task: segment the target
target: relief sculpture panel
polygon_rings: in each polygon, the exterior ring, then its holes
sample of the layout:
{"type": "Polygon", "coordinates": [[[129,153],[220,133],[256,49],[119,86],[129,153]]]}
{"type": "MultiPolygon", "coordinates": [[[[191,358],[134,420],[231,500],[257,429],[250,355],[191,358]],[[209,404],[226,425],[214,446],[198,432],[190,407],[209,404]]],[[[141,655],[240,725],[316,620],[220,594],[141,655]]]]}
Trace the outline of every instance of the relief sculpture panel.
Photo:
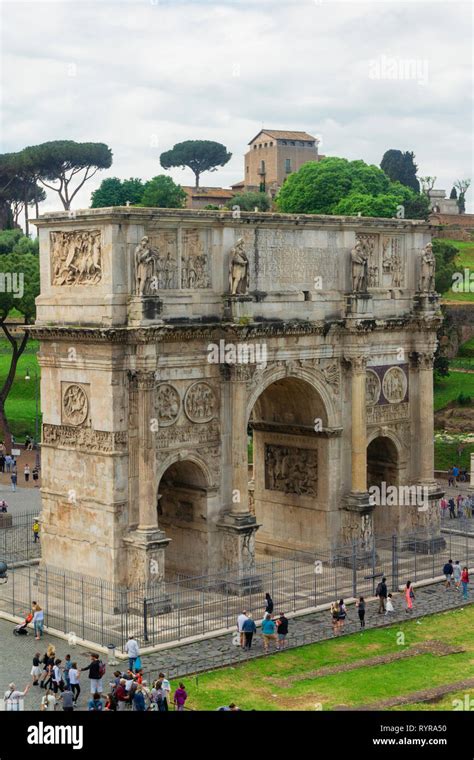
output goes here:
{"type": "Polygon", "coordinates": [[[317,497],[318,467],[317,450],[275,445],[271,444],[265,444],[265,489],[315,497],[317,497]]]}
{"type": "Polygon", "coordinates": [[[209,230],[185,229],[182,234],[181,282],[182,289],[198,289],[209,288],[211,284],[209,269],[210,265],[207,240],[209,236],[209,230]]]}
{"type": "Polygon", "coordinates": [[[102,255],[101,230],[84,230],[54,231],[50,232],[51,267],[52,277],[52,285],[93,285],[100,282],[102,274],[102,255]]]}

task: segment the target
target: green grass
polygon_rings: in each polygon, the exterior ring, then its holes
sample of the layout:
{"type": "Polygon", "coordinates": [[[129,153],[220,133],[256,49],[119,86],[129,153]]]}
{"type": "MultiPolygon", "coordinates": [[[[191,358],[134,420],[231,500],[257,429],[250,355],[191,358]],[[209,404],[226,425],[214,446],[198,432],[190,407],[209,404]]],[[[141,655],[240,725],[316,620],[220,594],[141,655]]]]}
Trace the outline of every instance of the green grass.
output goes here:
{"type": "Polygon", "coordinates": [[[443,378],[434,385],[434,410],[436,411],[444,407],[451,402],[457,399],[460,393],[474,397],[474,374],[457,372],[452,372],[447,378],[443,378]]]}
{"type": "MultiPolygon", "coordinates": [[[[39,347],[38,341],[30,340],[25,351],[19,359],[14,382],[6,402],[6,412],[12,432],[16,439],[21,441],[27,434],[34,435],[35,427],[35,369],[38,374],[39,383],[40,372],[36,354],[39,347]],[[25,380],[27,369],[31,377],[29,381],[25,380]]],[[[0,341],[0,387],[4,382],[9,370],[11,358],[11,348],[8,340],[4,339],[0,341]]]]}
{"type": "Polygon", "coordinates": [[[452,368],[459,369],[474,370],[474,357],[466,357],[458,356],[455,358],[449,359],[449,365],[450,369],[452,368]]]}
{"type": "MultiPolygon", "coordinates": [[[[451,240],[446,239],[445,242],[451,243],[459,249],[459,254],[456,258],[455,262],[457,267],[457,271],[462,272],[465,268],[474,272],[474,242],[472,241],[467,242],[463,241],[451,240]]],[[[448,289],[443,295],[443,300],[447,301],[470,302],[474,302],[474,290],[471,292],[458,293],[448,289]]],[[[474,289],[474,281],[470,286],[474,289]]]]}
{"type": "MultiPolygon", "coordinates": [[[[388,628],[371,630],[307,646],[253,661],[241,666],[214,671],[184,680],[190,695],[189,707],[200,710],[214,710],[233,701],[244,709],[269,710],[315,710],[320,703],[323,710],[330,710],[339,704],[359,706],[437,686],[473,677],[474,641],[472,630],[474,623],[474,606],[463,609],[424,618],[420,621],[404,621],[388,628]],[[386,664],[315,678],[310,675],[312,671],[323,666],[343,664],[384,654],[394,653],[414,644],[434,639],[465,647],[465,653],[441,656],[426,654],[386,664]],[[296,681],[289,681],[288,676],[302,676],[296,681]]],[[[441,709],[437,703],[430,703],[429,709],[441,709]]],[[[412,704],[410,709],[424,709],[423,705],[412,704]]],[[[442,700],[452,709],[450,697],[442,700]]],[[[297,632],[297,619],[291,626],[297,632]]],[[[451,699],[465,695],[453,695],[451,699]]]]}
{"type": "Polygon", "coordinates": [[[465,444],[460,458],[457,453],[458,443],[454,442],[450,443],[436,440],[434,446],[434,470],[447,470],[455,464],[470,471],[470,455],[474,450],[474,444],[465,444]]]}

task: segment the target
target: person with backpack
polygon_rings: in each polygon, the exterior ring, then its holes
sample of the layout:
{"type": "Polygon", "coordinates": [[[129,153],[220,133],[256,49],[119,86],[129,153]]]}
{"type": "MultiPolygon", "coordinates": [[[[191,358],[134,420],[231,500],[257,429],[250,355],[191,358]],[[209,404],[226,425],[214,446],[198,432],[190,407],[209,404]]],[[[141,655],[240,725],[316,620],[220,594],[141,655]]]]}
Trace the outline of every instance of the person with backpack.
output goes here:
{"type": "Polygon", "coordinates": [[[415,598],[415,594],[411,584],[411,581],[407,581],[405,591],[406,609],[406,613],[413,613],[413,602],[415,598]]]}
{"type": "Polygon", "coordinates": [[[378,614],[382,614],[385,613],[385,607],[387,596],[388,591],[386,583],[386,578],[387,577],[383,576],[381,581],[378,585],[376,589],[376,595],[379,599],[378,614]]]}
{"type": "Polygon", "coordinates": [[[289,622],[284,613],[280,613],[279,617],[276,622],[278,641],[277,648],[280,650],[284,649],[288,642],[285,640],[287,639],[289,622]]]}
{"type": "Polygon", "coordinates": [[[60,698],[62,705],[63,711],[73,712],[74,708],[74,696],[69,686],[66,686],[60,698]]]}
{"type": "Polygon", "coordinates": [[[274,604],[271,595],[267,592],[265,595],[265,614],[267,614],[272,615],[274,607],[274,604]]]}
{"type": "Polygon", "coordinates": [[[162,680],[158,679],[154,684],[150,696],[153,711],[167,712],[167,707],[165,706],[166,698],[162,680]]]}
{"type": "Polygon", "coordinates": [[[103,692],[102,678],[105,673],[105,665],[101,662],[98,654],[90,654],[91,661],[87,667],[81,668],[81,672],[85,671],[89,671],[90,689],[91,694],[99,693],[99,695],[103,692]]]}
{"type": "Polygon", "coordinates": [[[446,590],[451,587],[451,582],[453,574],[453,563],[452,559],[448,559],[450,560],[443,566],[443,573],[445,576],[446,581],[445,582],[445,590],[446,590]]]}
{"type": "Polygon", "coordinates": [[[360,624],[361,628],[365,628],[365,618],[366,604],[363,596],[360,596],[359,601],[355,603],[358,610],[358,615],[360,622],[360,624]]]}

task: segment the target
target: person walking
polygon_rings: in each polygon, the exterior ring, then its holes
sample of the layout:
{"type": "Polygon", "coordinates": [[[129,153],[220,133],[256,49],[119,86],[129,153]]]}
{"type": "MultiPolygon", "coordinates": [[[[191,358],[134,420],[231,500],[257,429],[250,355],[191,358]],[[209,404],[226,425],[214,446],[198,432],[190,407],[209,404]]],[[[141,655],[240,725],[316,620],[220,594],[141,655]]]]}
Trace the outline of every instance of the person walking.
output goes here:
{"type": "Polygon", "coordinates": [[[35,640],[40,640],[43,634],[44,618],[44,611],[36,601],[33,601],[32,605],[33,619],[33,623],[35,635],[35,640]]]}
{"type": "Polygon", "coordinates": [[[360,626],[361,628],[365,628],[365,620],[366,604],[363,596],[360,596],[358,602],[356,602],[356,606],[358,611],[358,615],[360,622],[360,626]]]}
{"type": "Polygon", "coordinates": [[[76,662],[72,662],[71,668],[68,671],[68,677],[71,691],[73,695],[74,704],[77,704],[78,699],[81,691],[80,684],[80,672],[78,669],[76,662]]]}
{"type": "Polygon", "coordinates": [[[67,654],[65,658],[65,660],[63,668],[63,675],[64,679],[65,687],[68,687],[70,685],[69,678],[69,670],[70,670],[72,666],[71,655],[67,654]]]}
{"type": "Polygon", "coordinates": [[[453,574],[453,563],[452,559],[448,559],[450,560],[443,566],[443,573],[445,576],[445,590],[446,590],[451,587],[451,582],[453,574]]]}
{"type": "Polygon", "coordinates": [[[456,560],[454,565],[453,568],[453,575],[454,585],[455,589],[460,590],[461,582],[461,577],[462,573],[461,569],[460,562],[459,560],[456,560]]]}
{"type": "Polygon", "coordinates": [[[269,641],[273,640],[277,649],[278,649],[278,644],[276,632],[276,626],[269,613],[266,613],[262,621],[261,627],[263,638],[264,652],[267,653],[268,651],[269,641]]]}
{"type": "Polygon", "coordinates": [[[386,607],[385,616],[389,615],[394,614],[394,608],[393,604],[392,595],[390,592],[387,597],[386,603],[386,607]]]}
{"type": "Polygon", "coordinates": [[[102,682],[103,670],[102,664],[100,661],[98,654],[90,654],[91,660],[88,666],[81,668],[81,672],[88,671],[89,675],[88,676],[90,680],[90,691],[92,695],[96,693],[101,694],[103,690],[102,682]]]}
{"type": "Polygon", "coordinates": [[[188,697],[188,695],[185,689],[185,685],[180,681],[179,686],[175,691],[174,696],[174,703],[176,711],[184,711],[185,703],[188,697]]]}
{"type": "Polygon", "coordinates": [[[5,472],[10,474],[12,466],[12,460],[13,462],[11,455],[7,454],[6,453],[5,460],[5,472]]]}
{"type": "Polygon", "coordinates": [[[51,690],[47,688],[41,700],[40,711],[55,711],[56,709],[57,701],[55,696],[51,690]]]}
{"type": "Polygon", "coordinates": [[[34,487],[38,487],[39,472],[38,467],[35,466],[33,469],[32,473],[33,481],[35,485],[34,487]]]}
{"type": "Polygon", "coordinates": [[[50,688],[52,681],[53,669],[56,656],[55,647],[52,645],[48,645],[46,652],[42,659],[44,675],[40,682],[40,688],[50,688]]]}
{"type": "Polygon", "coordinates": [[[272,615],[274,607],[274,604],[271,595],[267,592],[265,595],[265,614],[267,614],[272,615]]]}
{"type": "Polygon", "coordinates": [[[30,684],[26,685],[23,691],[17,690],[15,683],[11,682],[8,689],[4,695],[4,699],[5,709],[8,711],[20,711],[20,705],[23,699],[29,691],[30,684]]]}
{"type": "Polygon", "coordinates": [[[247,651],[251,649],[253,636],[257,630],[256,625],[250,614],[248,615],[243,625],[242,630],[244,637],[244,647],[247,651]]]}
{"type": "Polygon", "coordinates": [[[41,662],[41,652],[36,652],[33,658],[32,663],[32,668],[30,674],[33,680],[32,682],[32,686],[39,685],[39,679],[42,673],[41,662]]]}
{"type": "Polygon", "coordinates": [[[133,635],[130,635],[128,640],[124,647],[124,651],[128,654],[129,662],[129,669],[133,674],[134,670],[136,661],[140,654],[138,642],[136,640],[133,635]]]}
{"type": "Polygon", "coordinates": [[[33,524],[33,529],[34,543],[35,543],[40,540],[39,539],[39,535],[40,527],[38,520],[35,520],[33,524]]]}
{"type": "Polygon", "coordinates": [[[244,623],[248,618],[247,611],[243,610],[238,616],[237,621],[237,629],[239,633],[240,639],[240,646],[243,648],[245,645],[245,638],[243,628],[244,623]]]}
{"type": "Polygon", "coordinates": [[[342,597],[339,601],[338,625],[340,630],[343,631],[345,626],[345,622],[347,615],[347,611],[346,606],[342,597]]]}
{"type": "Polygon", "coordinates": [[[289,622],[284,613],[280,613],[280,614],[276,622],[277,633],[278,639],[278,643],[277,648],[282,651],[288,643],[287,640],[289,622]]]}
{"type": "Polygon", "coordinates": [[[333,635],[337,634],[339,623],[339,606],[337,602],[333,602],[330,608],[332,625],[333,629],[333,635]]]}
{"type": "Polygon", "coordinates": [[[169,709],[171,689],[170,682],[166,677],[164,673],[160,672],[159,674],[159,678],[161,682],[163,691],[164,697],[163,711],[168,711],[169,709]]]}
{"type": "Polygon", "coordinates": [[[54,694],[57,695],[59,691],[63,691],[64,687],[64,683],[62,674],[62,670],[61,666],[62,660],[58,658],[55,661],[53,668],[52,685],[54,694]]]}
{"type": "Polygon", "coordinates": [[[24,478],[26,483],[30,482],[29,481],[30,474],[30,470],[29,465],[26,464],[24,468],[24,478]]]}
{"type": "Polygon", "coordinates": [[[388,591],[386,583],[386,578],[387,577],[383,576],[381,581],[378,585],[376,591],[376,595],[379,599],[378,614],[383,614],[385,611],[385,605],[388,591]]]}
{"type": "Polygon", "coordinates": [[[16,491],[17,481],[17,474],[16,470],[11,473],[11,483],[12,491],[14,492],[16,491]]]}
{"type": "Polygon", "coordinates": [[[463,599],[466,600],[468,599],[468,588],[469,580],[468,567],[464,566],[462,571],[461,578],[461,582],[463,595],[463,599]]]}
{"type": "Polygon", "coordinates": [[[448,502],[449,506],[449,518],[454,520],[456,516],[455,511],[455,503],[454,498],[451,497],[448,502]]]}
{"type": "Polygon", "coordinates": [[[62,706],[63,711],[73,712],[74,708],[74,699],[73,694],[69,686],[66,686],[60,698],[62,706]]]}
{"type": "Polygon", "coordinates": [[[415,598],[415,594],[412,586],[411,581],[407,581],[405,590],[406,610],[406,614],[413,612],[413,603],[415,598]]]}

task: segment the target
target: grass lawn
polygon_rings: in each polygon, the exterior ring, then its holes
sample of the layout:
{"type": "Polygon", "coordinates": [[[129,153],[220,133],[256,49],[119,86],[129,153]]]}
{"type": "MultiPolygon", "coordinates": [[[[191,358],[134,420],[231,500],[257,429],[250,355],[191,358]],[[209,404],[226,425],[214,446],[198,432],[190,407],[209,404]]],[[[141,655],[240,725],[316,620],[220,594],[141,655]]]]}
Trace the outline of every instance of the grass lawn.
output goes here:
{"type": "MultiPolygon", "coordinates": [[[[471,270],[469,271],[474,272],[474,242],[470,241],[469,242],[452,240],[446,240],[445,242],[451,243],[459,249],[459,254],[456,259],[457,271],[463,272],[465,268],[471,270]]],[[[443,295],[443,300],[447,301],[470,302],[474,302],[474,277],[471,286],[473,292],[465,292],[458,293],[451,290],[446,291],[443,295]]]]}
{"type": "MultiPolygon", "coordinates": [[[[464,608],[424,618],[419,623],[415,620],[400,623],[384,629],[371,630],[273,655],[233,668],[227,668],[184,679],[189,696],[188,707],[200,710],[214,710],[233,701],[243,709],[270,710],[313,710],[317,709],[330,710],[339,704],[354,706],[371,704],[378,701],[474,677],[474,638],[472,634],[474,623],[474,605],[464,608]],[[427,654],[388,663],[320,677],[311,676],[311,672],[323,666],[344,664],[384,654],[396,653],[412,645],[429,640],[442,641],[451,645],[464,647],[466,652],[442,656],[427,654]]],[[[444,709],[452,709],[452,698],[464,698],[464,693],[445,697],[438,703],[430,703],[427,707],[413,703],[409,709],[444,709]]],[[[293,625],[297,630],[297,620],[293,625]]]]}
{"type": "Polygon", "coordinates": [[[474,370],[474,357],[463,357],[457,356],[459,357],[449,359],[449,364],[450,368],[461,369],[474,370]]]}
{"type": "MultiPolygon", "coordinates": [[[[40,374],[36,355],[39,347],[38,341],[29,340],[25,352],[20,357],[14,382],[6,403],[6,413],[10,423],[13,435],[21,441],[27,433],[34,436],[35,426],[35,369],[38,374],[38,383],[40,374]],[[28,368],[31,378],[28,382],[24,379],[28,368]]],[[[7,375],[10,366],[11,350],[10,345],[7,340],[3,338],[0,342],[0,385],[2,385],[7,375]]]]}
{"type": "Polygon", "coordinates": [[[458,372],[452,372],[448,377],[444,378],[434,385],[434,410],[437,411],[456,399],[461,392],[474,398],[474,374],[458,372]]]}
{"type": "Polygon", "coordinates": [[[455,464],[470,471],[470,453],[474,451],[474,444],[464,444],[464,449],[460,458],[457,453],[458,442],[447,442],[435,440],[434,447],[434,469],[439,470],[447,470],[455,464]]]}

